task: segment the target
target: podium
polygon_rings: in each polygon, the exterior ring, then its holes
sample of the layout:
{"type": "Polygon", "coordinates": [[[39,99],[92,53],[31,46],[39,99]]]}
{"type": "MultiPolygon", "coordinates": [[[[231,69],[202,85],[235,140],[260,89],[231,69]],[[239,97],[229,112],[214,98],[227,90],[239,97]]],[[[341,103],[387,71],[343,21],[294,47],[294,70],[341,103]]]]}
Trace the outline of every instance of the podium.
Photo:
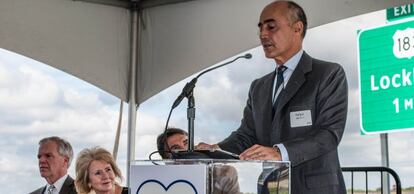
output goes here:
{"type": "Polygon", "coordinates": [[[131,164],[130,181],[131,194],[227,194],[290,194],[290,163],[277,161],[248,161],[234,160],[212,159],[178,159],[176,160],[139,160],[135,161],[131,164]]]}

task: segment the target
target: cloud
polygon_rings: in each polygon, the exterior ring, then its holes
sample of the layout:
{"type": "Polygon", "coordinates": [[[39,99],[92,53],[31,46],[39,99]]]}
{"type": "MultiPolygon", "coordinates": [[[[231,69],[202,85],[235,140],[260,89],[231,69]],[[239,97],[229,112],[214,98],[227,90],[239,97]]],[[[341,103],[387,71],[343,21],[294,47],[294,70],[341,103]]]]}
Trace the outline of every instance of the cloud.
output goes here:
{"type": "Polygon", "coordinates": [[[137,120],[136,143],[136,158],[145,159],[147,159],[150,153],[157,150],[156,145],[156,139],[159,134],[163,133],[165,125],[165,117],[161,118],[144,112],[139,111],[138,113],[137,120]]]}
{"type": "Polygon", "coordinates": [[[7,71],[5,73],[10,75],[5,75],[6,78],[10,78],[2,85],[2,89],[0,91],[0,98],[5,100],[0,102],[1,108],[23,108],[28,106],[33,107],[40,107],[47,106],[53,104],[56,100],[58,96],[58,87],[53,78],[40,72],[32,67],[26,66],[21,66],[15,72],[5,70],[7,71]]]}
{"type": "Polygon", "coordinates": [[[244,106],[246,100],[241,96],[237,96],[237,93],[229,92],[225,91],[232,91],[234,87],[238,83],[235,83],[230,80],[224,75],[219,74],[214,81],[207,86],[200,85],[198,89],[197,95],[196,99],[198,103],[198,108],[207,114],[201,114],[202,119],[217,120],[234,120],[239,118],[240,108],[244,106]],[[208,114],[212,112],[217,114],[208,114]],[[224,103],[227,106],[223,106],[224,103]]]}
{"type": "Polygon", "coordinates": [[[7,80],[0,81],[0,112],[2,116],[0,119],[1,123],[18,124],[26,123],[31,120],[36,119],[45,119],[49,118],[55,114],[55,107],[59,93],[59,89],[53,78],[47,75],[42,73],[34,68],[29,66],[19,66],[18,64],[17,68],[5,68],[8,66],[2,66],[1,73],[7,80]],[[49,107],[45,109],[42,107],[49,107]]]}
{"type": "Polygon", "coordinates": [[[328,24],[309,30],[304,42],[304,49],[312,56],[324,60],[337,62],[343,66],[345,70],[350,88],[358,88],[358,59],[357,61],[358,54],[357,41],[358,43],[357,34],[358,30],[385,24],[384,23],[384,11],[379,11],[377,12],[370,13],[363,16],[354,17],[328,24]],[[329,37],[327,37],[327,33],[329,33],[329,37]]]}
{"type": "MultiPolygon", "coordinates": [[[[90,88],[84,91],[75,85],[71,87],[65,83],[60,82],[47,71],[44,64],[30,63],[26,59],[21,63],[9,63],[12,61],[22,61],[15,59],[10,61],[4,60],[0,60],[0,111],[1,115],[0,120],[0,151],[1,155],[0,162],[0,172],[2,176],[0,180],[3,190],[9,193],[27,193],[45,184],[38,172],[36,155],[39,141],[42,137],[56,135],[65,138],[73,145],[76,156],[79,151],[87,147],[100,146],[112,151],[118,116],[118,105],[103,103],[96,88],[84,83],[84,88],[90,88]],[[8,184],[10,182],[15,184],[8,184]]],[[[70,169],[70,174],[74,176],[74,164],[70,169]]],[[[121,157],[125,158],[124,148],[120,153],[121,157]]],[[[8,58],[14,58],[19,56],[11,55],[8,58]]],[[[127,133],[124,125],[123,134],[127,133]]],[[[1,52],[1,57],[7,54],[1,52]]]]}
{"type": "Polygon", "coordinates": [[[413,142],[414,136],[414,132],[412,131],[407,131],[409,132],[390,133],[389,136],[390,141],[389,142],[389,149],[392,150],[402,150],[398,152],[395,151],[390,153],[390,158],[392,158],[396,161],[402,165],[408,166],[409,162],[412,166],[412,163],[408,161],[414,161],[414,154],[407,154],[409,153],[402,151],[404,150],[408,151],[412,149],[411,148],[413,142]],[[406,141],[400,141],[402,140],[408,140],[406,141]]]}
{"type": "Polygon", "coordinates": [[[2,86],[2,87],[7,85],[8,83],[9,85],[10,79],[10,74],[6,68],[4,63],[0,60],[0,86],[2,86]]]}

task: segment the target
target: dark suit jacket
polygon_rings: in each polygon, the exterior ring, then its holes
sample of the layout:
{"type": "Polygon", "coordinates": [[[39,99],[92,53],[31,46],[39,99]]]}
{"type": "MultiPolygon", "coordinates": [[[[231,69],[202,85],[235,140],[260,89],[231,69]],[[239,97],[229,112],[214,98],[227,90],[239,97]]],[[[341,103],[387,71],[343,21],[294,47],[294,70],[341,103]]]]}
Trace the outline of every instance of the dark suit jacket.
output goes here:
{"type": "MultiPolygon", "coordinates": [[[[77,194],[74,183],[74,180],[69,176],[68,176],[65,181],[63,185],[59,194],[77,194]]],[[[46,186],[44,186],[30,193],[31,194],[43,194],[46,188],[46,186]]]]}
{"type": "Polygon", "coordinates": [[[218,145],[223,149],[236,153],[240,153],[255,144],[266,146],[271,146],[278,143],[283,143],[287,150],[291,164],[291,188],[292,194],[302,193],[307,194],[338,194],[347,193],[338,158],[337,147],[342,137],[345,127],[347,112],[347,83],[345,73],[340,65],[319,60],[312,58],[304,52],[279,99],[279,103],[273,119],[271,107],[274,72],[252,82],[240,127],[218,145]],[[292,119],[290,112],[310,110],[312,125],[306,126],[292,127],[291,123],[292,119]]]}

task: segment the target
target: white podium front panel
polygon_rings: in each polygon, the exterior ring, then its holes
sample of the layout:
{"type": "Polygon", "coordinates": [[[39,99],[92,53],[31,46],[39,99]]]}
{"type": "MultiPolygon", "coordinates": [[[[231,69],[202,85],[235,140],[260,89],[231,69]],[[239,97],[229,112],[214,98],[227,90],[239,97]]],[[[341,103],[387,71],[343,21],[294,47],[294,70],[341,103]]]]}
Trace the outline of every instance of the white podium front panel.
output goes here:
{"type": "Polygon", "coordinates": [[[204,194],[207,189],[206,181],[207,171],[207,165],[132,165],[131,168],[131,193],[136,194],[204,194]]]}
{"type": "Polygon", "coordinates": [[[130,180],[131,194],[247,194],[290,194],[290,162],[264,161],[255,161],[196,159],[181,159],[179,160],[161,160],[151,161],[145,160],[132,162],[130,180]]]}

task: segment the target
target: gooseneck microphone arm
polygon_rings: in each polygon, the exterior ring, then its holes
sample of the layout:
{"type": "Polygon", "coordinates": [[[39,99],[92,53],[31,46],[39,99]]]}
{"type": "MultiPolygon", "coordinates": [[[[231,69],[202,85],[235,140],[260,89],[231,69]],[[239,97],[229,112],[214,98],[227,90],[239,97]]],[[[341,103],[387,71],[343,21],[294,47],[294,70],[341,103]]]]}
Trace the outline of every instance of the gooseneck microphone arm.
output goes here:
{"type": "Polygon", "coordinates": [[[241,58],[249,59],[253,56],[249,53],[246,54],[241,56],[239,56],[232,60],[223,64],[207,69],[200,73],[194,78],[184,86],[181,93],[174,102],[172,106],[173,109],[177,107],[180,104],[184,97],[188,97],[193,91],[197,82],[198,78],[202,75],[208,72],[221,67],[229,64],[232,63],[241,58]]]}
{"type": "Polygon", "coordinates": [[[188,99],[187,115],[188,123],[188,152],[193,152],[194,150],[194,131],[195,109],[195,102],[193,94],[194,89],[197,82],[198,78],[204,74],[213,70],[232,63],[241,58],[250,59],[252,58],[252,54],[248,53],[247,54],[239,56],[232,60],[223,64],[207,69],[198,74],[198,75],[185,85],[180,94],[174,102],[171,108],[170,113],[167,120],[163,137],[164,137],[164,143],[166,148],[167,148],[166,152],[172,153],[168,145],[167,140],[166,134],[170,117],[173,109],[177,107],[185,97],[188,99]]]}

